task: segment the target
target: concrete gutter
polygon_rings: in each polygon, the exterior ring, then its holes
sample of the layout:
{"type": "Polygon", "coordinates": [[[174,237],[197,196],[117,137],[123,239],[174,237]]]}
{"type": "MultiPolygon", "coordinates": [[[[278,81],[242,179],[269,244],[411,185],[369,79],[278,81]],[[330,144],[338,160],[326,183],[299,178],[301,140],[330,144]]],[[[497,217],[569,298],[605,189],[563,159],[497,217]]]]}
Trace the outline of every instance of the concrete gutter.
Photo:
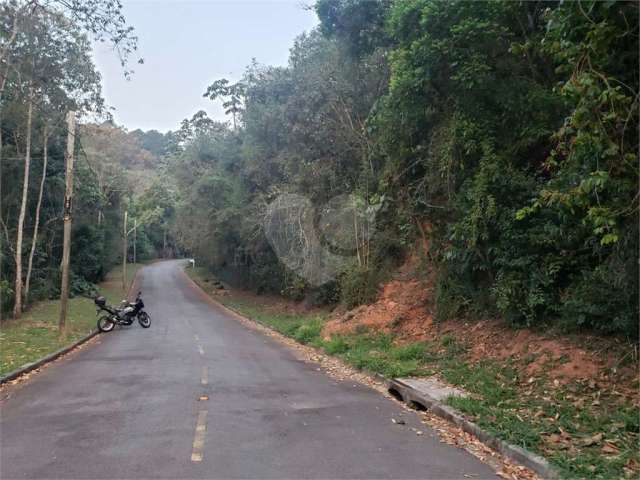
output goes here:
{"type": "Polygon", "coordinates": [[[554,479],[559,477],[558,472],[542,457],[517,446],[504,441],[484,430],[474,423],[466,419],[458,412],[443,402],[450,396],[457,394],[446,391],[447,389],[456,390],[451,387],[444,387],[440,385],[428,386],[424,381],[417,379],[394,378],[386,381],[388,390],[391,395],[414,408],[424,409],[454,424],[466,432],[474,436],[484,444],[495,450],[504,456],[534,471],[543,478],[554,479]]]}
{"type": "Polygon", "coordinates": [[[89,334],[70,345],[56,351],[34,362],[26,364],[0,378],[0,385],[4,384],[40,367],[64,355],[92,338],[100,332],[98,330],[94,330],[89,334]]]}

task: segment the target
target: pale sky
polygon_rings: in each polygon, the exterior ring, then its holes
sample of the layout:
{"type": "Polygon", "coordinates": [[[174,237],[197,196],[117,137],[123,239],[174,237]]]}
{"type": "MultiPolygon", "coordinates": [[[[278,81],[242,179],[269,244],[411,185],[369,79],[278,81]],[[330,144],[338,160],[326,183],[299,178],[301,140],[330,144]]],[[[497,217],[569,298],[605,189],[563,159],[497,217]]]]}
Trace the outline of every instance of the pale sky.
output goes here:
{"type": "Polygon", "coordinates": [[[116,122],[131,130],[138,128],[145,130],[154,129],[164,132],[178,128],[180,122],[202,108],[215,120],[227,120],[220,105],[202,97],[207,86],[215,80],[222,77],[237,81],[254,56],[260,64],[275,65],[286,65],[290,48],[298,35],[318,25],[315,13],[304,8],[311,0],[124,0],[124,12],[129,24],[134,26],[139,40],[139,53],[144,59],[144,65],[131,64],[135,72],[129,81],[125,80],[116,54],[105,44],[96,44],[94,54],[97,67],[102,75],[103,94],[109,106],[115,107],[113,114],[116,122]]]}

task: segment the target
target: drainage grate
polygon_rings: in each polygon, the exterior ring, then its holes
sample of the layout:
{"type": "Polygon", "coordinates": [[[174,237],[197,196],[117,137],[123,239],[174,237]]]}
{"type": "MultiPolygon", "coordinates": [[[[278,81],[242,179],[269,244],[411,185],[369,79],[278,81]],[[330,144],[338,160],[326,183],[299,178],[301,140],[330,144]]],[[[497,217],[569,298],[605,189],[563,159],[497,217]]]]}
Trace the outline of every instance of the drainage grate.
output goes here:
{"type": "Polygon", "coordinates": [[[393,387],[389,387],[387,392],[397,400],[400,401],[404,401],[404,399],[400,391],[393,387]]]}
{"type": "Polygon", "coordinates": [[[410,401],[409,404],[410,407],[418,411],[427,411],[428,409],[425,405],[420,402],[416,401],[410,401]]]}

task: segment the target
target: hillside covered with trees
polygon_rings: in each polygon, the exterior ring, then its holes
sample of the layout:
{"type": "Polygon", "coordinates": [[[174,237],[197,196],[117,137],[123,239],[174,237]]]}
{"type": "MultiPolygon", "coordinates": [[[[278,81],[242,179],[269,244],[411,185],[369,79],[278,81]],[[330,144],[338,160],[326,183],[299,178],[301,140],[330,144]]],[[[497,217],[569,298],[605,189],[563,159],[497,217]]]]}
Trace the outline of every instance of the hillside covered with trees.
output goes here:
{"type": "MultiPolygon", "coordinates": [[[[239,82],[215,78],[206,92],[192,92],[223,103],[229,120],[221,124],[199,111],[170,133],[131,131],[89,116],[104,113],[99,76],[90,60],[87,27],[66,22],[61,11],[44,9],[16,15],[17,3],[3,6],[3,31],[12,32],[12,21],[22,22],[10,49],[3,50],[2,103],[2,311],[15,308],[16,270],[22,281],[24,302],[55,294],[59,274],[65,138],[62,114],[72,108],[86,115],[79,134],[72,265],[78,292],[121,260],[121,235],[124,210],[139,223],[136,250],[141,258],[185,251],[221,278],[243,287],[316,303],[356,305],[373,301],[380,285],[422,241],[429,245],[425,261],[434,280],[437,318],[496,316],[516,325],[556,324],[567,328],[637,336],[638,298],[638,4],[634,2],[474,2],[319,0],[315,5],[320,27],[299,37],[291,49],[287,67],[250,64],[239,82]],[[340,267],[320,283],[282,261],[264,227],[270,205],[284,194],[306,199],[316,213],[305,219],[317,230],[319,241],[300,255],[314,257],[314,248],[328,248],[335,226],[329,218],[336,198],[356,206],[354,231],[342,239],[340,267]]],[[[122,53],[136,52],[130,42],[122,53]]]]}
{"type": "Polygon", "coordinates": [[[177,205],[172,228],[180,243],[218,275],[255,289],[318,302],[345,302],[349,307],[373,300],[381,283],[414,247],[417,239],[429,239],[428,266],[435,272],[437,316],[442,319],[460,316],[498,316],[513,324],[534,326],[553,322],[567,328],[637,336],[638,294],[638,4],[634,2],[469,2],[320,0],[314,5],[321,23],[319,29],[300,36],[291,50],[287,68],[251,64],[238,84],[218,78],[204,95],[223,102],[231,120],[225,125],[210,121],[202,111],[181,125],[177,149],[169,156],[165,176],[175,182],[177,205]],[[282,193],[303,195],[318,209],[340,195],[352,195],[377,212],[375,233],[352,241],[353,252],[366,249],[367,256],[354,254],[333,281],[316,286],[280,262],[262,228],[269,204],[282,193]]]}

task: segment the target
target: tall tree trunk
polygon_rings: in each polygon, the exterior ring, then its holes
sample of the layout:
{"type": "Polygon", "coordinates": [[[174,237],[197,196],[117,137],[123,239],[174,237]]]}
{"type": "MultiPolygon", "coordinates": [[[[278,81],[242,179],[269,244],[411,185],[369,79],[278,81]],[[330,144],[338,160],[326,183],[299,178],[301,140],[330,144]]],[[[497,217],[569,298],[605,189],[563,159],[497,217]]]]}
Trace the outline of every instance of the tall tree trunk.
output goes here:
{"type": "Polygon", "coordinates": [[[167,245],[166,238],[166,228],[163,228],[163,243],[162,258],[166,258],[167,256],[167,248],[166,243],[167,245]]]}
{"type": "MultiPolygon", "coordinates": [[[[6,83],[6,73],[0,82],[0,200],[2,197],[2,166],[3,164],[2,159],[3,147],[2,124],[2,94],[4,90],[6,83]]],[[[6,240],[7,244],[6,248],[4,248],[4,242],[0,239],[0,252],[8,252],[10,246],[7,236],[6,240]]],[[[5,225],[3,215],[2,209],[0,207],[0,224],[5,225]]],[[[0,270],[1,272],[2,263],[5,259],[5,254],[0,253],[0,270]]],[[[0,311],[0,319],[3,317],[0,311]]]]}
{"type": "MultiPolygon", "coordinates": [[[[2,158],[2,149],[3,145],[2,138],[2,105],[2,96],[6,83],[6,76],[4,76],[0,82],[0,161],[2,158]]],[[[0,163],[0,167],[2,165],[1,161],[0,163]]]]}
{"type": "MultiPolygon", "coordinates": [[[[2,133],[2,106],[1,93],[4,87],[5,79],[0,83],[0,200],[2,197],[2,164],[3,166],[2,157],[3,140],[2,133]]],[[[2,271],[2,263],[4,260],[4,254],[2,253],[7,251],[9,246],[7,244],[7,248],[4,248],[4,242],[0,238],[0,271],[2,271]]],[[[3,216],[2,210],[0,205],[0,224],[4,225],[3,216]]],[[[2,318],[1,311],[0,313],[0,321],[2,318]]]]}
{"type": "Polygon", "coordinates": [[[21,206],[18,220],[15,259],[16,270],[15,273],[15,300],[13,314],[15,318],[20,318],[22,311],[22,247],[24,223],[28,196],[29,174],[30,167],[31,145],[32,116],[33,104],[33,86],[30,86],[29,91],[27,115],[27,131],[25,151],[24,170],[23,186],[21,206]]]}
{"type": "Polygon", "coordinates": [[[37,242],[41,206],[46,175],[48,158],[48,133],[47,126],[45,123],[43,137],[43,169],[40,184],[38,199],[36,208],[34,229],[29,257],[24,293],[25,304],[28,304],[28,300],[30,285],[30,281],[32,269],[34,254],[37,242]]]}

